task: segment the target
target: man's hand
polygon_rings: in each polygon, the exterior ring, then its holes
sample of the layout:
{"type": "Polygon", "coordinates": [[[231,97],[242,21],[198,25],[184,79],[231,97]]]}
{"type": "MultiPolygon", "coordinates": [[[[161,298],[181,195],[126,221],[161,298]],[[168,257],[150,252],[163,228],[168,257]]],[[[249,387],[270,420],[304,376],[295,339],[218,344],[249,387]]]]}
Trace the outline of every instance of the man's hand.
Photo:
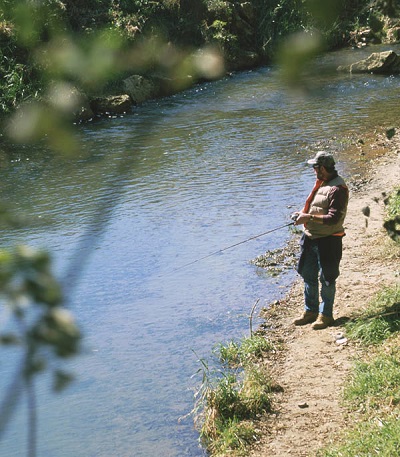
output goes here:
{"type": "Polygon", "coordinates": [[[297,225],[301,225],[307,223],[310,219],[311,218],[310,214],[309,214],[301,212],[297,213],[294,214],[297,214],[297,218],[295,220],[294,224],[297,225]]]}

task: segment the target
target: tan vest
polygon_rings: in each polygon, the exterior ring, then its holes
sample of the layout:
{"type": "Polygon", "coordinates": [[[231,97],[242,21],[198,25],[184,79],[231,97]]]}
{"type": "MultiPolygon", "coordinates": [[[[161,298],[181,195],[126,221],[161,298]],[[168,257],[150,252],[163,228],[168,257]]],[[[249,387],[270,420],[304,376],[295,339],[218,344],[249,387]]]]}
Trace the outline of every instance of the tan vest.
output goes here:
{"type": "MultiPolygon", "coordinates": [[[[346,186],[344,181],[339,175],[328,182],[324,182],[317,191],[310,205],[309,214],[322,215],[328,214],[329,206],[329,194],[333,186],[346,186]]],[[[347,210],[347,202],[345,207],[344,207],[339,220],[335,225],[320,224],[310,221],[304,225],[304,233],[309,237],[313,239],[334,235],[343,236],[344,234],[344,229],[343,225],[347,210]]]]}

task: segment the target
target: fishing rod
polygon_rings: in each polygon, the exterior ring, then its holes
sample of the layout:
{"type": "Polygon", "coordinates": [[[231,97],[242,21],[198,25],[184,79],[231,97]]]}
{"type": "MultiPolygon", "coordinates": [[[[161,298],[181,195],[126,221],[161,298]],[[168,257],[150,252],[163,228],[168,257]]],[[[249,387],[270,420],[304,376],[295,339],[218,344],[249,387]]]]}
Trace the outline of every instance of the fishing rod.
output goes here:
{"type": "Polygon", "coordinates": [[[295,224],[295,222],[293,221],[280,226],[279,226],[257,235],[251,237],[226,247],[213,252],[195,260],[180,266],[169,273],[173,273],[210,257],[228,250],[250,241],[261,237],[276,231],[295,224]]]}

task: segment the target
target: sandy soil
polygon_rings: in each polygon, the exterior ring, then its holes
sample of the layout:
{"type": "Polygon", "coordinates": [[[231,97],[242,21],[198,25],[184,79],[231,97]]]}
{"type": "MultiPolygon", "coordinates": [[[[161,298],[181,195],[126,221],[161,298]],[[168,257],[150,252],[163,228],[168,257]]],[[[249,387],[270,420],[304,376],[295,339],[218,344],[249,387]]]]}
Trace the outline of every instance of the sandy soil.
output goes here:
{"type": "Polygon", "coordinates": [[[379,157],[370,162],[370,169],[362,180],[362,185],[356,185],[351,194],[346,222],[347,235],[344,241],[344,249],[334,314],[336,321],[335,326],[324,330],[314,331],[309,326],[295,327],[291,321],[302,313],[303,305],[302,283],[296,283],[287,297],[269,309],[266,315],[266,325],[272,338],[283,343],[284,351],[278,360],[265,362],[269,365],[277,384],[282,387],[282,392],[275,394],[276,413],[260,425],[262,438],[249,455],[253,457],[269,456],[280,457],[314,456],[319,448],[335,438],[335,434],[346,426],[346,411],[341,404],[341,394],[344,382],[357,350],[354,343],[338,344],[337,338],[344,332],[343,323],[363,308],[374,293],[382,284],[400,281],[400,267],[398,259],[390,259],[387,254],[388,237],[384,235],[382,224],[384,212],[383,192],[388,193],[396,186],[400,185],[400,134],[396,134],[389,142],[384,135],[375,134],[367,142],[356,146],[361,156],[375,151],[379,157]],[[361,211],[367,204],[370,209],[370,218],[366,218],[361,211]]]}

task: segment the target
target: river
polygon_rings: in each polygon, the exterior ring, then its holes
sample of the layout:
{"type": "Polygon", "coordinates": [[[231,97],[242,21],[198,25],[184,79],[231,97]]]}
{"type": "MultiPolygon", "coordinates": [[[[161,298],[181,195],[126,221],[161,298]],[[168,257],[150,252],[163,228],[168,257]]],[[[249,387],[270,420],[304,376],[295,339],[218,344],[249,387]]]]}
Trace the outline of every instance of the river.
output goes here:
{"type": "MultiPolygon", "coordinates": [[[[258,309],[283,296],[296,274],[291,271],[275,278],[258,269],[249,261],[269,249],[281,248],[291,235],[286,228],[199,261],[195,260],[288,222],[290,214],[301,206],[313,183],[313,173],[304,163],[327,140],[337,139],[338,148],[345,136],[398,120],[400,87],[398,77],[320,73],[310,81],[316,90],[298,95],[282,85],[276,68],[266,67],[195,87],[171,97],[146,103],[124,117],[105,119],[75,127],[82,146],[79,155],[63,160],[39,147],[16,148],[10,161],[2,164],[1,198],[19,213],[29,215],[31,223],[27,228],[3,232],[3,246],[22,242],[51,251],[55,270],[67,293],[68,303],[84,332],[83,353],[67,365],[77,378],[63,394],[52,394],[48,376],[40,375],[37,384],[39,426],[37,455],[53,457],[197,457],[203,455],[191,417],[185,417],[193,407],[193,392],[201,381],[199,358],[209,359],[214,345],[249,335],[249,312],[259,297],[258,309]]],[[[24,396],[0,444],[1,457],[20,457],[26,454],[26,409],[24,396]]],[[[333,52],[318,62],[322,69],[367,57],[372,49],[333,52]]],[[[15,353],[3,348],[1,386],[3,392],[15,369],[15,353]]],[[[357,171],[354,158],[340,156],[339,170],[348,180],[357,171]]]]}

